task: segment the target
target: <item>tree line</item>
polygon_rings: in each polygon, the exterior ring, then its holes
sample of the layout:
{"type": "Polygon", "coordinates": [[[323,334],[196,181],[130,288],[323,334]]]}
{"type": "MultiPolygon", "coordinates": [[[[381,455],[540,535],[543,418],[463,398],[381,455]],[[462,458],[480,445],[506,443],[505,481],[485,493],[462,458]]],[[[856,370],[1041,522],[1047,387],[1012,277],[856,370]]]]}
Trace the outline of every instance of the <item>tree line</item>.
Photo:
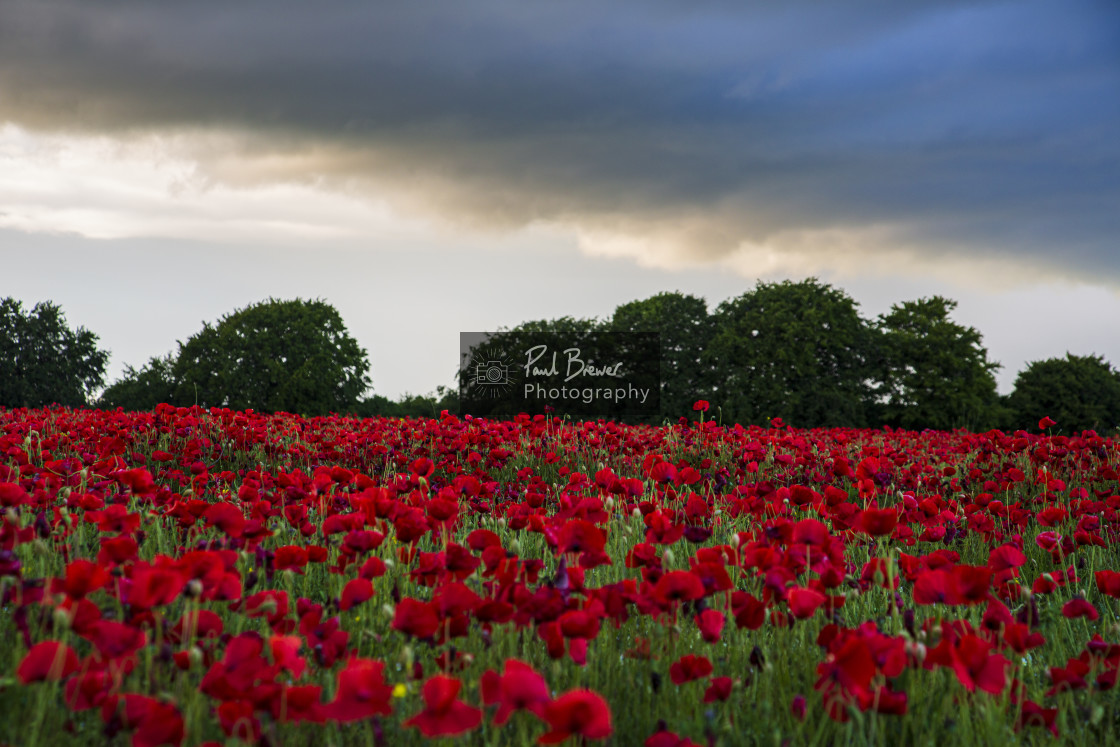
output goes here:
{"type": "MultiPolygon", "coordinates": [[[[620,305],[607,320],[564,318],[532,321],[499,332],[496,341],[545,340],[559,347],[580,346],[589,360],[625,359],[635,335],[657,334],[660,339],[660,421],[694,416],[693,403],[706,399],[723,423],[768,424],[776,418],[799,427],[845,426],[987,430],[1033,428],[1044,414],[1056,420],[1058,430],[1115,432],[1120,424],[1120,373],[1100,356],[1067,356],[1031,362],[1018,373],[1012,394],[999,396],[994,375],[1000,364],[990,360],[979,331],[952,320],[956,302],[938,295],[900,303],[873,319],[862,316],[855,301],[842,290],[813,278],[800,281],[764,282],[710,310],[703,298],[672,291],[620,305]]],[[[430,416],[458,408],[458,386],[392,400],[370,392],[369,354],[352,339],[336,309],[322,300],[269,300],[234,311],[177,345],[177,350],[133,368],[102,391],[108,353],[97,348],[98,337],[84,328],[70,329],[60,308],[46,301],[29,310],[10,298],[0,301],[0,407],[33,407],[53,404],[146,410],[160,403],[319,414],[430,416]]]]}

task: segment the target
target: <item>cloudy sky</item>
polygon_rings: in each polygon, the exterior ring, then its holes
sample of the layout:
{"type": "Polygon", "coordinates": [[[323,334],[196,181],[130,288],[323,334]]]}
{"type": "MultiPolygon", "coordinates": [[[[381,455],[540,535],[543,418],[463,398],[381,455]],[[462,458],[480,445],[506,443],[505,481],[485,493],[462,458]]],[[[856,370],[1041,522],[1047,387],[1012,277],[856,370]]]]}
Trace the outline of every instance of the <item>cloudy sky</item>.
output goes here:
{"type": "Polygon", "coordinates": [[[937,293],[959,300],[955,319],[981,329],[1006,393],[1025,362],[1063,354],[1100,354],[1120,366],[1120,6],[1112,0],[745,2],[449,0],[299,1],[0,0],[0,296],[60,303],[71,322],[93,329],[112,353],[111,376],[174,348],[208,321],[269,296],[327,299],[371,357],[375,391],[392,396],[452,383],[459,333],[563,315],[605,317],[620,303],[672,289],[703,296],[713,306],[764,281],[815,275],[848,291],[871,317],[899,302],[937,293]]]}

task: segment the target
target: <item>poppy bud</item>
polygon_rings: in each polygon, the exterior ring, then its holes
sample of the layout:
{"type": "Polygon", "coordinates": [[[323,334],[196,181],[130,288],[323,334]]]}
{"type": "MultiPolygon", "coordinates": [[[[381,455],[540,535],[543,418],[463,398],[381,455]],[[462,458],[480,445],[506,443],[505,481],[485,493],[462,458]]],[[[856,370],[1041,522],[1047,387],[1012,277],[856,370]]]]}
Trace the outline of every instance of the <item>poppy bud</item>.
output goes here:
{"type": "Polygon", "coordinates": [[[202,665],[204,656],[202,650],[197,646],[193,646],[188,650],[188,655],[192,669],[193,669],[202,665]]]}
{"type": "Polygon", "coordinates": [[[763,669],[767,663],[764,654],[758,645],[755,645],[752,650],[749,656],[749,663],[757,669],[763,669]]]}
{"type": "Polygon", "coordinates": [[[185,586],[184,594],[189,598],[197,598],[201,596],[204,590],[204,587],[202,583],[199,579],[192,579],[185,586]]]}
{"type": "Polygon", "coordinates": [[[72,621],[72,616],[70,611],[61,607],[56,607],[53,611],[52,615],[54,626],[61,630],[67,630],[70,628],[72,621]]]}

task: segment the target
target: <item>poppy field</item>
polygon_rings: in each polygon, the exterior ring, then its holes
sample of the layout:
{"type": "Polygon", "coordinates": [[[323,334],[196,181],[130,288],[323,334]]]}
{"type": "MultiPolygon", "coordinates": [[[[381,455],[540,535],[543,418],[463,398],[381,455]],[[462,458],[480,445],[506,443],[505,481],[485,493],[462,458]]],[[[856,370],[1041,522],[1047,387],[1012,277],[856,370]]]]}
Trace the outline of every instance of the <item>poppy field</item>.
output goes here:
{"type": "Polygon", "coordinates": [[[511,420],[310,418],[162,405],[151,412],[54,409],[0,411],[0,743],[18,745],[525,745],[532,744],[643,745],[1110,743],[1120,742],[1120,560],[1120,442],[1093,434],[1050,436],[1046,418],[1031,433],[820,429],[719,425],[697,403],[697,420],[655,427],[523,416],[511,420]]]}

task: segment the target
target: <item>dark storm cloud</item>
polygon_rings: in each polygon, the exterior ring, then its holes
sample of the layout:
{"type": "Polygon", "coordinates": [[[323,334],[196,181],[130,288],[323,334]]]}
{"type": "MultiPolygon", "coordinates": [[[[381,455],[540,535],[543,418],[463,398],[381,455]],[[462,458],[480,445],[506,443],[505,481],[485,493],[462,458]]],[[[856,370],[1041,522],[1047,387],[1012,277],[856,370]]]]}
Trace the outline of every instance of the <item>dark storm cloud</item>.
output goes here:
{"type": "Polygon", "coordinates": [[[932,255],[954,257],[976,252],[1045,267],[1062,251],[1062,272],[1120,281],[1120,10],[1110,2],[852,2],[848,3],[628,2],[221,2],[170,3],[0,0],[0,118],[31,128],[113,134],[159,131],[236,133],[234,140],[198,146],[203,169],[211,178],[236,183],[311,179],[344,188],[398,190],[404,202],[485,224],[516,225],[537,220],[671,236],[685,255],[709,259],[790,232],[889,226],[892,238],[932,255]]]}

